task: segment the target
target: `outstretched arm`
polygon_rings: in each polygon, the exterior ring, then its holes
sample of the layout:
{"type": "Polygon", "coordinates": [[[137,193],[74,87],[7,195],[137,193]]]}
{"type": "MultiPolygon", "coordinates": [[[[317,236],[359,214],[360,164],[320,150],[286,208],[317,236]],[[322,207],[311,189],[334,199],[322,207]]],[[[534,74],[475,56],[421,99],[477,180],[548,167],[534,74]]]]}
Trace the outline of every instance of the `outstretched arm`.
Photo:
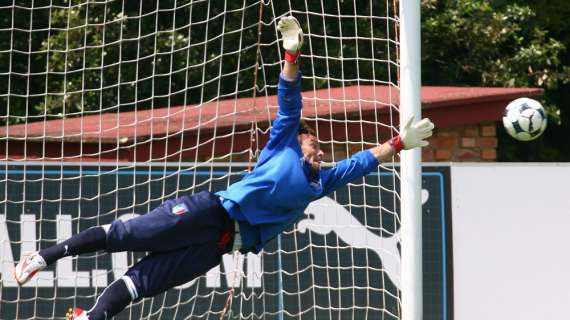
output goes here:
{"type": "Polygon", "coordinates": [[[296,142],[299,125],[299,120],[301,115],[302,101],[300,86],[301,77],[297,60],[300,55],[300,51],[303,41],[303,33],[298,21],[293,16],[282,18],[278,24],[278,30],[282,33],[283,47],[285,49],[284,64],[278,85],[278,101],[279,107],[276,118],[271,129],[269,140],[260,156],[259,162],[266,158],[271,156],[272,152],[286,146],[296,142]]]}
{"type": "Polygon", "coordinates": [[[379,162],[389,161],[394,155],[403,149],[407,150],[418,147],[423,147],[428,145],[426,139],[431,136],[434,126],[432,122],[427,118],[413,124],[413,117],[409,117],[402,128],[399,135],[380,145],[357,153],[351,157],[342,161],[338,162],[334,168],[328,170],[324,170],[322,174],[322,179],[324,194],[329,193],[346,184],[353,180],[364,176],[377,168],[379,162]]]}

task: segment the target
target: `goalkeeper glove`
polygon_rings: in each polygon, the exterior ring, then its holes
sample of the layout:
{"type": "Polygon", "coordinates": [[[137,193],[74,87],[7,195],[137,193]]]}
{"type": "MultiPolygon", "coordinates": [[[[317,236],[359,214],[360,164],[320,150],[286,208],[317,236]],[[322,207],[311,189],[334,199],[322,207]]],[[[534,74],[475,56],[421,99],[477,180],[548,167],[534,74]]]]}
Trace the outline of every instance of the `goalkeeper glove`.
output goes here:
{"type": "Polygon", "coordinates": [[[403,149],[406,150],[412,149],[418,147],[424,147],[429,145],[429,141],[424,140],[430,137],[433,133],[434,125],[429,118],[425,118],[413,124],[414,117],[410,116],[405,122],[400,134],[390,140],[390,144],[394,149],[396,153],[397,153],[403,149]]]}
{"type": "Polygon", "coordinates": [[[285,50],[285,60],[292,63],[296,63],[298,58],[300,54],[300,50],[303,44],[303,32],[297,19],[292,16],[284,17],[278,22],[277,30],[280,31],[283,39],[283,47],[285,50]]]}

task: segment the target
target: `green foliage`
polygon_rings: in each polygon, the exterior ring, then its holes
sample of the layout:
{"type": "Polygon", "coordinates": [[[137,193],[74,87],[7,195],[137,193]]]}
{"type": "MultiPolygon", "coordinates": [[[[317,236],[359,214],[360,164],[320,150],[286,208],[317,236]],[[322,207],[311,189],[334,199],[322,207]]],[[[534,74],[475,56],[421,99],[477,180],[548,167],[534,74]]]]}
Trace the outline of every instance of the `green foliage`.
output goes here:
{"type": "Polygon", "coordinates": [[[315,83],[303,85],[318,88],[354,82],[369,82],[373,79],[394,83],[397,72],[395,64],[374,61],[393,61],[396,50],[395,43],[383,41],[387,32],[394,33],[394,24],[365,17],[385,13],[388,9],[373,3],[359,4],[357,13],[352,3],[344,2],[328,6],[321,3],[296,0],[289,3],[277,2],[264,5],[263,16],[259,16],[260,2],[251,0],[244,3],[221,0],[204,1],[168,0],[157,2],[99,2],[83,0],[37,0],[32,11],[24,0],[17,7],[0,9],[0,27],[11,31],[0,34],[0,58],[8,62],[0,67],[0,103],[8,104],[3,122],[17,123],[106,112],[116,112],[192,104],[223,98],[259,95],[275,89],[266,84],[275,82],[280,69],[280,52],[275,28],[276,16],[288,14],[292,7],[306,8],[309,12],[321,12],[325,15],[296,14],[307,32],[306,45],[313,54],[304,71],[306,75],[315,77],[315,83]],[[358,14],[361,18],[341,17],[341,13],[358,14]],[[261,20],[262,31],[258,42],[258,29],[261,20]]]}
{"type": "Polygon", "coordinates": [[[508,87],[540,87],[545,89],[545,95],[539,98],[546,108],[549,116],[549,127],[540,142],[518,143],[504,135],[501,127],[499,137],[499,159],[506,161],[550,161],[566,157],[560,151],[561,143],[556,140],[564,124],[561,115],[566,107],[556,98],[559,91],[570,81],[570,68],[563,58],[566,51],[566,44],[556,38],[546,29],[542,20],[537,19],[537,12],[528,6],[516,4],[512,1],[495,2],[487,0],[465,0],[443,1],[427,0],[423,3],[422,34],[423,39],[422,56],[423,84],[442,85],[497,86],[508,87]]]}
{"type": "MultiPolygon", "coordinates": [[[[202,1],[180,0],[106,2],[82,0],[15,0],[15,6],[0,7],[0,91],[0,117],[0,123],[18,123],[104,112],[119,112],[198,103],[220,98],[243,97],[273,93],[275,80],[279,71],[280,52],[275,27],[276,17],[294,12],[306,31],[305,46],[312,55],[303,60],[303,73],[316,80],[302,84],[307,88],[335,87],[342,84],[362,83],[396,84],[397,71],[395,42],[384,40],[394,38],[397,21],[366,17],[394,15],[394,8],[381,1],[359,2],[356,9],[352,1],[312,1],[298,0],[269,2],[259,17],[259,2],[252,0],[242,2],[219,0],[202,1]],[[262,27],[258,45],[258,29],[260,18],[262,27]]],[[[517,144],[499,129],[500,160],[570,160],[570,144],[563,141],[570,129],[570,108],[565,102],[570,100],[570,53],[566,49],[570,44],[570,9],[565,0],[514,1],[510,0],[422,0],[422,74],[424,84],[441,85],[543,87],[546,93],[541,99],[549,114],[549,127],[539,142],[517,144]]]]}
{"type": "Polygon", "coordinates": [[[75,0],[57,3],[45,10],[7,7],[0,11],[1,27],[15,30],[2,33],[0,41],[0,59],[8,63],[0,65],[0,83],[10,83],[6,86],[0,85],[0,102],[7,105],[4,122],[18,123],[104,112],[118,112],[196,103],[234,92],[242,92],[253,87],[253,74],[252,67],[255,63],[255,47],[250,46],[253,38],[256,42],[257,8],[222,13],[224,6],[225,1],[205,1],[192,4],[191,0],[130,3],[75,0]],[[241,34],[237,32],[246,16],[248,25],[241,34]],[[236,58],[240,52],[239,59],[245,69],[240,68],[236,58]],[[245,42],[239,41],[243,35],[245,42]]]}
{"type": "Polygon", "coordinates": [[[170,97],[175,91],[184,91],[187,82],[197,87],[203,77],[197,72],[188,72],[188,65],[197,65],[205,52],[190,47],[188,30],[176,29],[170,24],[157,25],[145,18],[132,18],[126,13],[119,10],[112,11],[100,6],[81,6],[77,8],[54,10],[51,17],[52,24],[61,26],[46,39],[42,43],[40,50],[48,52],[47,68],[48,72],[48,92],[62,93],[52,96],[36,106],[38,112],[64,115],[92,110],[103,111],[120,107],[122,111],[138,108],[143,109],[164,99],[172,99],[181,104],[183,99],[170,97]]]}
{"type": "Polygon", "coordinates": [[[425,72],[425,79],[430,82],[473,84],[489,86],[538,86],[550,89],[555,88],[560,80],[566,81],[570,74],[570,68],[561,65],[560,55],[566,48],[559,40],[547,37],[547,32],[535,22],[535,13],[528,7],[510,5],[501,10],[493,8],[490,1],[457,0],[448,2],[444,7],[426,4],[424,12],[423,30],[423,63],[431,72],[425,72]]]}

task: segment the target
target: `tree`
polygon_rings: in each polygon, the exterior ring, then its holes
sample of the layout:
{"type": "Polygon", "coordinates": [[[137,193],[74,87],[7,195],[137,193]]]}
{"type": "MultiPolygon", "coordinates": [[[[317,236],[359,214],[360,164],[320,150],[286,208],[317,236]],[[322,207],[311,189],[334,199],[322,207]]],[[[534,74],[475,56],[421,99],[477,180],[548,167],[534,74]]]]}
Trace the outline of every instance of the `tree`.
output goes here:
{"type": "MultiPolygon", "coordinates": [[[[259,3],[216,0],[198,2],[189,0],[138,1],[36,0],[32,10],[29,1],[15,0],[17,5],[0,9],[0,29],[9,31],[0,32],[0,104],[8,106],[0,109],[0,123],[27,122],[105,112],[117,112],[193,104],[220,98],[242,97],[268,93],[275,89],[271,86],[279,71],[277,45],[258,45],[258,26],[262,26],[261,44],[277,44],[274,18],[296,7],[325,15],[295,14],[306,29],[305,45],[313,55],[306,62],[305,75],[315,78],[314,83],[303,83],[311,89],[339,85],[338,79],[352,79],[366,85],[372,79],[385,83],[396,83],[395,42],[382,40],[394,38],[396,22],[362,19],[372,12],[394,12],[394,7],[383,8],[387,3],[371,1],[358,6],[357,13],[351,1],[326,0],[321,2],[300,0],[270,2],[259,17],[259,3]],[[358,20],[339,13],[358,14],[358,20]]],[[[566,49],[570,45],[569,8],[564,0],[513,1],[509,0],[422,0],[423,84],[479,86],[528,86],[545,88],[545,94],[541,99],[549,114],[549,126],[543,137],[533,143],[517,143],[499,130],[499,160],[570,160],[570,145],[563,140],[570,127],[570,107],[564,101],[570,101],[570,55],[566,49]]]]}
{"type": "Polygon", "coordinates": [[[563,62],[563,54],[567,51],[564,43],[552,37],[531,8],[508,2],[496,3],[486,0],[473,1],[469,0],[445,1],[425,0],[423,4],[422,34],[423,38],[422,56],[424,84],[447,85],[541,87],[545,89],[544,97],[539,98],[547,108],[549,119],[549,128],[539,140],[531,143],[522,143],[508,138],[502,129],[499,130],[499,159],[505,161],[548,161],[569,159],[569,150],[563,148],[560,133],[568,130],[568,125],[560,115],[568,112],[566,106],[558,103],[557,96],[570,77],[570,67],[563,62]]]}
{"type": "MultiPolygon", "coordinates": [[[[310,11],[330,13],[327,17],[297,14],[300,21],[316,35],[305,41],[314,56],[306,73],[320,79],[330,78],[333,86],[337,84],[333,79],[373,79],[373,73],[388,74],[387,69],[392,67],[392,74],[397,74],[394,64],[373,62],[372,57],[389,61],[390,51],[395,53],[395,45],[389,42],[386,49],[378,39],[375,49],[370,41],[358,41],[359,37],[383,39],[386,32],[394,33],[393,23],[388,31],[385,25],[375,25],[373,19],[345,19],[341,29],[335,16],[342,12],[351,12],[352,4],[332,1],[329,7],[321,3],[300,1],[290,4],[278,2],[265,5],[263,16],[259,16],[259,2],[247,6],[240,2],[221,0],[204,1],[174,0],[133,2],[127,1],[106,2],[81,0],[55,1],[35,4],[34,10],[27,1],[19,0],[17,6],[0,10],[0,27],[13,31],[0,34],[0,58],[8,62],[0,67],[0,86],[2,103],[9,105],[6,116],[0,122],[15,123],[84,115],[103,112],[117,112],[193,104],[220,98],[252,96],[255,90],[263,91],[276,89],[267,86],[266,77],[274,84],[280,69],[278,47],[275,16],[289,12],[290,6],[305,7],[310,11]],[[262,45],[258,47],[258,26],[263,28],[259,40],[262,45]],[[2,87],[1,83],[10,83],[9,87],[2,87]],[[260,67],[256,74],[256,61],[260,67]]],[[[371,10],[372,2],[359,7],[359,15],[366,16],[371,10]]],[[[320,88],[330,84],[325,80],[316,80],[315,87],[320,88]]],[[[374,11],[384,12],[387,10],[374,3],[374,11]]],[[[388,78],[382,80],[396,82],[388,78]]]]}

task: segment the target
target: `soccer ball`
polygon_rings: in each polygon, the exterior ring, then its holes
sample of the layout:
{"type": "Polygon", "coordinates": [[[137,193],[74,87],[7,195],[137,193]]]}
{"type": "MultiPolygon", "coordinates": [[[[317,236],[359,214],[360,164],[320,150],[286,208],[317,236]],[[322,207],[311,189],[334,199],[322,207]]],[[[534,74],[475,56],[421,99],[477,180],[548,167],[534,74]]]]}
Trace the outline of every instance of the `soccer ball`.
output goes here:
{"type": "Polygon", "coordinates": [[[528,98],[519,98],[509,103],[504,111],[503,120],[503,124],[507,132],[514,138],[521,141],[529,141],[538,138],[544,131],[547,125],[547,119],[545,111],[542,105],[538,101],[528,98]]]}

